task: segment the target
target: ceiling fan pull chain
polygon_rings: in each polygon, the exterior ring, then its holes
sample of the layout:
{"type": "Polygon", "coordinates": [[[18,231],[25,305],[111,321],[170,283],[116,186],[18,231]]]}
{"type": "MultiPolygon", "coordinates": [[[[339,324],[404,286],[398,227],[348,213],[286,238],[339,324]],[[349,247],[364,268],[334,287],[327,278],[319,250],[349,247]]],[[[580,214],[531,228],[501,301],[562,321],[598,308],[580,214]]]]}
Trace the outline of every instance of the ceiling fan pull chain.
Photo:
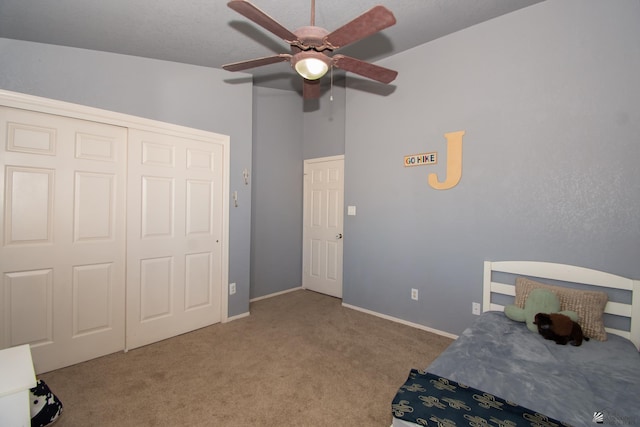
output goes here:
{"type": "Polygon", "coordinates": [[[330,101],[333,101],[333,64],[331,64],[330,71],[330,101]]]}

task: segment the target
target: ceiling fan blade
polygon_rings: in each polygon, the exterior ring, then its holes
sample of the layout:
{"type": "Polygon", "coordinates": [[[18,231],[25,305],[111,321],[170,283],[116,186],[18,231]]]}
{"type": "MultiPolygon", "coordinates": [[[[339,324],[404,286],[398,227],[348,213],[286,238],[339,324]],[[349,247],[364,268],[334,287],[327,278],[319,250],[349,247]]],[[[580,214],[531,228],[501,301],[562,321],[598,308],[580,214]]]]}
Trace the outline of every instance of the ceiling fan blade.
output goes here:
{"type": "Polygon", "coordinates": [[[311,80],[303,79],[303,99],[316,99],[320,98],[320,80],[311,80]]]}
{"type": "Polygon", "coordinates": [[[327,35],[324,40],[326,44],[331,45],[333,50],[340,48],[369,36],[379,31],[395,24],[396,20],[392,12],[383,6],[378,5],[327,35]]]}
{"type": "Polygon", "coordinates": [[[240,71],[248,69],[271,64],[290,60],[292,55],[288,54],[280,54],[277,55],[249,60],[223,65],[222,68],[229,71],[240,71]]]}
{"type": "Polygon", "coordinates": [[[344,70],[387,84],[394,80],[398,73],[396,71],[379,66],[366,62],[350,57],[338,54],[333,56],[333,65],[344,70]]]}
{"type": "Polygon", "coordinates": [[[289,43],[297,40],[297,36],[287,29],[264,12],[262,11],[252,4],[245,0],[232,0],[227,3],[227,6],[256,23],[289,43]]]}

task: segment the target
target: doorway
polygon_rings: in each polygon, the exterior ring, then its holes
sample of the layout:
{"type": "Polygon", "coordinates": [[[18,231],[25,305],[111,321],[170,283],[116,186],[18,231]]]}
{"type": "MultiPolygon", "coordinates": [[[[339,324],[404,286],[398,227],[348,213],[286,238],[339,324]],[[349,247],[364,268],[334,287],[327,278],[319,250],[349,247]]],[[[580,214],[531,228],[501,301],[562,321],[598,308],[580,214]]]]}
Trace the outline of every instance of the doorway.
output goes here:
{"type": "Polygon", "coordinates": [[[303,274],[302,287],[311,290],[336,297],[342,298],[343,260],[343,217],[344,195],[344,155],[305,160],[304,165],[303,238],[303,274]]]}

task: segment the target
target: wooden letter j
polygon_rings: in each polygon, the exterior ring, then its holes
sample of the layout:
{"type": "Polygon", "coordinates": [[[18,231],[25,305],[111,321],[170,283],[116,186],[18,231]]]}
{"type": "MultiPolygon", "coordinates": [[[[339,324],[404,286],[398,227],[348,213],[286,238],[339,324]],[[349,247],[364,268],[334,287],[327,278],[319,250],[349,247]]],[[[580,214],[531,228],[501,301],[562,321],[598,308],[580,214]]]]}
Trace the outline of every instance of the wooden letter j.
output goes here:
{"type": "Polygon", "coordinates": [[[429,174],[428,178],[428,182],[431,187],[438,190],[450,189],[458,184],[461,178],[462,168],[462,138],[466,131],[458,131],[456,132],[447,133],[444,135],[447,141],[447,174],[444,182],[439,182],[436,174],[434,173],[429,174]]]}

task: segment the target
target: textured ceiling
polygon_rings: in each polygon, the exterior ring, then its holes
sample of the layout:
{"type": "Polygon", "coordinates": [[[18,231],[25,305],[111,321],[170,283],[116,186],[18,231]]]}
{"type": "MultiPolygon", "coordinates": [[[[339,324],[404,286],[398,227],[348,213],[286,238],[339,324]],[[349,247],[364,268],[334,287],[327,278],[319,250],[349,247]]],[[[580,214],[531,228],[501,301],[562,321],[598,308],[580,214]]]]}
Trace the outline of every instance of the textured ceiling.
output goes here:
{"type": "MultiPolygon", "coordinates": [[[[283,41],[227,7],[225,0],[0,0],[0,37],[90,49],[218,68],[227,63],[288,52],[290,47],[283,41]]],[[[398,24],[336,52],[372,62],[490,19],[542,1],[538,0],[316,0],[315,25],[332,31],[376,5],[382,4],[394,13],[398,24]]],[[[291,31],[310,24],[311,0],[251,0],[253,4],[291,31]]],[[[261,67],[250,70],[256,85],[290,90],[299,90],[301,80],[286,62],[261,67]]]]}

